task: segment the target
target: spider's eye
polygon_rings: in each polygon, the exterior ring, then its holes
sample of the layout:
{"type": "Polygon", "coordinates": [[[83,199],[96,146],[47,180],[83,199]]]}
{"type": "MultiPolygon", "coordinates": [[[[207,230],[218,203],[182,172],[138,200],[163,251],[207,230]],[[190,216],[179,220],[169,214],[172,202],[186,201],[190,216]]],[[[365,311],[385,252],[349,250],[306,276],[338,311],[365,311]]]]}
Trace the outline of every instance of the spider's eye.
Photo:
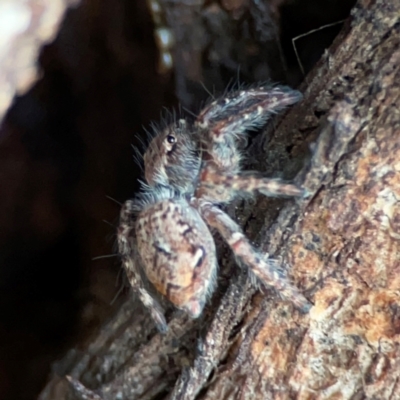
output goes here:
{"type": "Polygon", "coordinates": [[[172,144],[176,142],[176,137],[172,135],[168,135],[166,139],[167,139],[168,143],[172,144]]]}

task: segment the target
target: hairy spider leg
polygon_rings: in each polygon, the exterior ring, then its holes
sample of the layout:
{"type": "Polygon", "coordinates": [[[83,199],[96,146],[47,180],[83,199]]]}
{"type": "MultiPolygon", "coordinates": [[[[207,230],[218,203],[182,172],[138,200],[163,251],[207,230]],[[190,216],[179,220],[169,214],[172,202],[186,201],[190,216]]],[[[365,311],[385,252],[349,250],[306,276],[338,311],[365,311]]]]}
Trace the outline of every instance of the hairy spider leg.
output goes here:
{"type": "Polygon", "coordinates": [[[302,99],[302,93],[285,86],[261,87],[263,86],[233,92],[222,98],[213,101],[200,112],[195,124],[202,132],[201,137],[202,143],[211,163],[219,170],[234,173],[239,171],[241,156],[237,148],[237,139],[248,131],[257,129],[264,125],[271,116],[302,99]]]}
{"type": "Polygon", "coordinates": [[[308,311],[311,306],[309,302],[300,292],[297,287],[291,284],[287,277],[277,268],[274,260],[270,260],[260,254],[254,249],[237,224],[225,213],[221,209],[209,202],[199,199],[194,199],[193,204],[198,210],[208,225],[217,229],[223,238],[228,244],[238,259],[248,266],[251,271],[266,285],[275,287],[282,296],[290,301],[303,311],[308,311]]]}
{"type": "Polygon", "coordinates": [[[136,214],[137,214],[133,200],[128,200],[122,206],[120,214],[120,223],[117,234],[119,252],[130,284],[133,290],[137,293],[139,298],[145,307],[148,309],[160,332],[165,332],[167,329],[167,325],[162,308],[157,300],[151,296],[145,287],[139,270],[141,261],[136,249],[137,247],[135,241],[135,226],[133,222],[136,214]]]}
{"type": "Polygon", "coordinates": [[[267,196],[289,196],[300,197],[305,195],[306,191],[297,185],[283,182],[278,179],[273,179],[261,177],[254,173],[247,172],[235,175],[229,174],[222,174],[216,170],[211,166],[207,166],[202,170],[200,178],[200,183],[195,196],[221,203],[229,201],[233,196],[233,192],[245,192],[249,193],[257,191],[267,196]]]}

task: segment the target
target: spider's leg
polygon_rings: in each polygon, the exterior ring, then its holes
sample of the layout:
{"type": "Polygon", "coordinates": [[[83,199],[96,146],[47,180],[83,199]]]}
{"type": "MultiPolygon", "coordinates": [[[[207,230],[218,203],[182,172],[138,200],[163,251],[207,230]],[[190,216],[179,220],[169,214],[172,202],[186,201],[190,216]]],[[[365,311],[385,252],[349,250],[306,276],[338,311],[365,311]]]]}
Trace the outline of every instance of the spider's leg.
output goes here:
{"type": "Polygon", "coordinates": [[[267,196],[272,196],[276,197],[283,196],[290,196],[301,197],[307,194],[306,190],[294,184],[283,182],[278,179],[263,178],[255,173],[227,174],[222,174],[210,166],[203,169],[200,179],[200,185],[196,194],[200,197],[220,202],[228,201],[234,192],[243,192],[250,193],[257,191],[267,196]]]}
{"type": "Polygon", "coordinates": [[[265,284],[273,287],[277,289],[281,295],[293,302],[296,306],[305,311],[310,308],[310,303],[300,292],[296,287],[292,285],[284,274],[277,268],[274,261],[270,262],[267,258],[257,252],[252,246],[239,227],[229,216],[216,206],[206,201],[194,199],[193,202],[207,223],[218,230],[221,235],[231,248],[234,253],[243,263],[247,265],[254,274],[265,284]]]}
{"type": "Polygon", "coordinates": [[[302,97],[301,93],[288,87],[284,86],[266,87],[260,86],[253,88],[232,92],[221,98],[212,102],[201,111],[196,121],[196,126],[205,133],[203,139],[205,149],[217,168],[226,171],[228,167],[232,171],[239,167],[240,157],[237,150],[236,139],[247,131],[257,129],[266,123],[270,116],[299,101],[302,97]]]}
{"type": "Polygon", "coordinates": [[[286,86],[279,86],[265,87],[261,86],[244,90],[235,91],[227,95],[212,102],[201,111],[196,121],[197,126],[211,132],[213,140],[218,141],[224,136],[238,136],[249,130],[258,128],[263,125],[270,116],[299,101],[302,97],[301,93],[286,86]]]}
{"type": "Polygon", "coordinates": [[[133,289],[138,295],[139,298],[146,308],[148,308],[160,332],[165,332],[167,329],[167,324],[161,307],[157,300],[151,296],[145,287],[138,268],[140,268],[140,257],[136,250],[135,235],[133,203],[131,200],[127,200],[122,206],[120,214],[120,224],[118,228],[118,245],[119,251],[129,282],[133,289]]]}

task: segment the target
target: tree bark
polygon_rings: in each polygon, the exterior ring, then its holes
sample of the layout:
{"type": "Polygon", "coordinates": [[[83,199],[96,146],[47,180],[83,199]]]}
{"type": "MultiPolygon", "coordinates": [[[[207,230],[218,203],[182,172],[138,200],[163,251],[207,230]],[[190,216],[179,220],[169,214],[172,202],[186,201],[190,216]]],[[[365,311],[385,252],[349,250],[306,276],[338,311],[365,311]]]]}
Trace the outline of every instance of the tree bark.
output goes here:
{"type": "Polygon", "coordinates": [[[54,375],[40,396],[41,400],[82,398],[105,399],[360,399],[400,399],[400,50],[400,3],[396,0],[363,0],[358,2],[341,33],[303,83],[304,101],[289,111],[283,119],[258,137],[250,150],[258,165],[271,174],[279,170],[287,177],[293,176],[301,163],[306,164],[296,179],[308,189],[310,197],[297,203],[260,198],[253,205],[245,204],[238,215],[247,235],[264,251],[288,264],[294,282],[315,305],[304,315],[271,291],[260,291],[253,287],[244,273],[239,273],[228,250],[221,251],[221,287],[200,321],[191,321],[178,312],[171,312],[168,334],[157,334],[149,317],[133,299],[128,299],[110,322],[81,350],[73,350],[54,367],[54,375]],[[234,275],[226,289],[223,280],[234,275]]]}

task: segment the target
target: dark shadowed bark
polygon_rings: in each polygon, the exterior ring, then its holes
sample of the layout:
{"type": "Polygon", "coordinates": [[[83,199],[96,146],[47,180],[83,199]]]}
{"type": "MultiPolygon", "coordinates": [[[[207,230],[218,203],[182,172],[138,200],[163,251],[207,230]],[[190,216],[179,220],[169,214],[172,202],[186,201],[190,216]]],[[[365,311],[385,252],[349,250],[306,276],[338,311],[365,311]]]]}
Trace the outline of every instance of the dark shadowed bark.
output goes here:
{"type": "Polygon", "coordinates": [[[285,202],[258,197],[255,204],[240,203],[241,209],[230,207],[248,235],[265,252],[284,261],[294,282],[314,305],[308,314],[302,314],[272,291],[257,291],[239,270],[226,249],[221,250],[221,286],[200,321],[189,320],[177,311],[169,314],[169,332],[164,336],[157,333],[149,317],[134,300],[128,300],[105,326],[81,349],[72,350],[54,368],[54,375],[41,395],[40,400],[82,398],[105,399],[341,399],[400,399],[400,29],[400,3],[396,0],[363,0],[358,2],[342,31],[303,84],[304,100],[256,139],[250,148],[250,163],[273,175],[277,170],[290,179],[303,167],[297,178],[311,193],[306,200],[285,202]]]}

